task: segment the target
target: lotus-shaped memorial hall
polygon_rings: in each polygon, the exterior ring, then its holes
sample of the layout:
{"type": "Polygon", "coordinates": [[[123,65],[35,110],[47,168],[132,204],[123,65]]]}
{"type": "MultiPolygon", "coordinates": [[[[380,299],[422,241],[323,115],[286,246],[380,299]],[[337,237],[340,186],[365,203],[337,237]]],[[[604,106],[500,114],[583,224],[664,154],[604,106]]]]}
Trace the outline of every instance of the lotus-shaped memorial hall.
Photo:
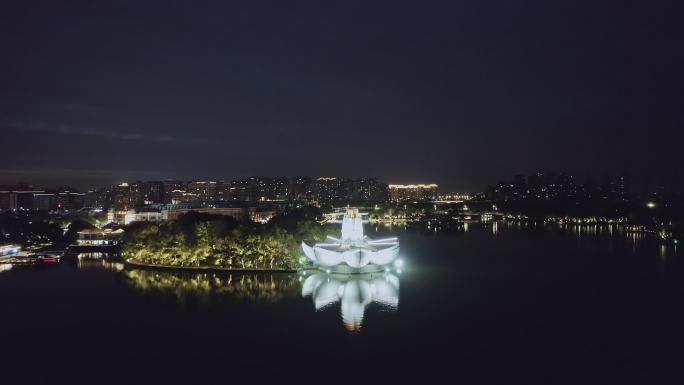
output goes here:
{"type": "Polygon", "coordinates": [[[324,242],[316,243],[308,241],[302,242],[302,248],[307,258],[311,260],[317,267],[328,272],[345,273],[365,273],[382,271],[397,258],[399,251],[399,243],[397,238],[392,238],[373,240],[364,235],[363,226],[363,217],[364,213],[360,213],[357,208],[347,208],[344,213],[333,213],[332,215],[343,214],[341,235],[341,239],[329,236],[324,242]]]}

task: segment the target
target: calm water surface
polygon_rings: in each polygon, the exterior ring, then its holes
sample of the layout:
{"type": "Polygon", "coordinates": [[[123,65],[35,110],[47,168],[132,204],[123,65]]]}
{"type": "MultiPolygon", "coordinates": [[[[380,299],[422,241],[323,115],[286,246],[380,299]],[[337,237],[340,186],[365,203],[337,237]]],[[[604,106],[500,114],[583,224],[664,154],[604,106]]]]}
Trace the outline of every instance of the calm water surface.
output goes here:
{"type": "Polygon", "coordinates": [[[684,265],[681,252],[642,236],[629,236],[595,228],[547,230],[516,229],[502,224],[470,227],[466,233],[455,235],[419,234],[397,230],[405,263],[400,271],[356,277],[330,276],[323,273],[250,275],[228,274],[192,274],[126,269],[120,264],[85,258],[72,258],[46,268],[16,268],[0,273],[0,384],[34,384],[228,383],[242,380],[316,383],[381,381],[398,383],[443,380],[453,383],[566,383],[641,384],[684,383],[681,365],[684,354],[684,265]]]}

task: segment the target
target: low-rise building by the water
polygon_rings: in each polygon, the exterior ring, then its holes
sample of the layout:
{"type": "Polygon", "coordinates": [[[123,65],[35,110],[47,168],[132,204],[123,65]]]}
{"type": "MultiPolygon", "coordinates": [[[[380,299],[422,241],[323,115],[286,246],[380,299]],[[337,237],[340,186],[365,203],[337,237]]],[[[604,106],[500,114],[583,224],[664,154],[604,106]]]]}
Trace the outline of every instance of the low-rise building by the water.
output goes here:
{"type": "Polygon", "coordinates": [[[78,232],[77,246],[118,246],[124,233],[124,229],[111,230],[113,229],[86,229],[78,232]]]}
{"type": "Polygon", "coordinates": [[[124,221],[125,226],[134,222],[158,222],[163,220],[163,216],[160,210],[128,210],[125,216],[124,221]]]}

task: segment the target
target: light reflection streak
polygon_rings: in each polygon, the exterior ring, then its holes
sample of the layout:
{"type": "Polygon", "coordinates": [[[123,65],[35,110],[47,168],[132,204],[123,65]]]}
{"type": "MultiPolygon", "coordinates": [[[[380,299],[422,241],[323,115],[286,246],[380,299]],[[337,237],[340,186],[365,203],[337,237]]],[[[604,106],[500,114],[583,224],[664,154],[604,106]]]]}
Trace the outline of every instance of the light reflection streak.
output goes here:
{"type": "Polygon", "coordinates": [[[94,252],[92,253],[81,253],[77,255],[77,267],[82,270],[91,269],[96,269],[107,270],[117,272],[124,270],[124,264],[119,261],[117,254],[102,253],[98,252],[94,252]]]}
{"type": "Polygon", "coordinates": [[[366,308],[372,303],[377,303],[383,305],[386,311],[397,311],[399,303],[399,278],[391,273],[377,274],[343,275],[317,272],[305,279],[302,288],[302,297],[311,296],[313,300],[316,311],[324,309],[340,301],[342,321],[349,332],[357,332],[361,330],[366,308]]]}
{"type": "Polygon", "coordinates": [[[661,261],[665,261],[667,258],[667,249],[666,245],[662,244],[661,244],[659,248],[659,254],[661,261]]]}

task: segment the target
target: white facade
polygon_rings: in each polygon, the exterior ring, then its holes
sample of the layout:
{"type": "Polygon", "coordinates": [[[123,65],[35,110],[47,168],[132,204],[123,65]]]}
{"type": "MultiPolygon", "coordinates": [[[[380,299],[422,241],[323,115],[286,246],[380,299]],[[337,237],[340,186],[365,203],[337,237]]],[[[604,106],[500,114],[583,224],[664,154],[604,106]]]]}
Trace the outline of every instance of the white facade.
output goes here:
{"type": "Polygon", "coordinates": [[[342,223],[342,239],[327,237],[326,242],[311,244],[302,241],[302,248],[306,256],[321,269],[347,273],[363,273],[383,270],[385,265],[389,264],[397,258],[399,251],[399,243],[397,238],[390,238],[378,240],[372,240],[364,235],[362,215],[356,208],[349,208],[344,215],[342,223]]]}
{"type": "Polygon", "coordinates": [[[164,220],[161,212],[154,211],[136,212],[136,210],[128,210],[125,216],[124,220],[124,224],[127,225],[134,222],[158,222],[164,220]]]}
{"type": "Polygon", "coordinates": [[[118,245],[124,232],[123,229],[112,230],[110,229],[87,229],[82,231],[78,232],[77,246],[113,246],[118,245]]]}

